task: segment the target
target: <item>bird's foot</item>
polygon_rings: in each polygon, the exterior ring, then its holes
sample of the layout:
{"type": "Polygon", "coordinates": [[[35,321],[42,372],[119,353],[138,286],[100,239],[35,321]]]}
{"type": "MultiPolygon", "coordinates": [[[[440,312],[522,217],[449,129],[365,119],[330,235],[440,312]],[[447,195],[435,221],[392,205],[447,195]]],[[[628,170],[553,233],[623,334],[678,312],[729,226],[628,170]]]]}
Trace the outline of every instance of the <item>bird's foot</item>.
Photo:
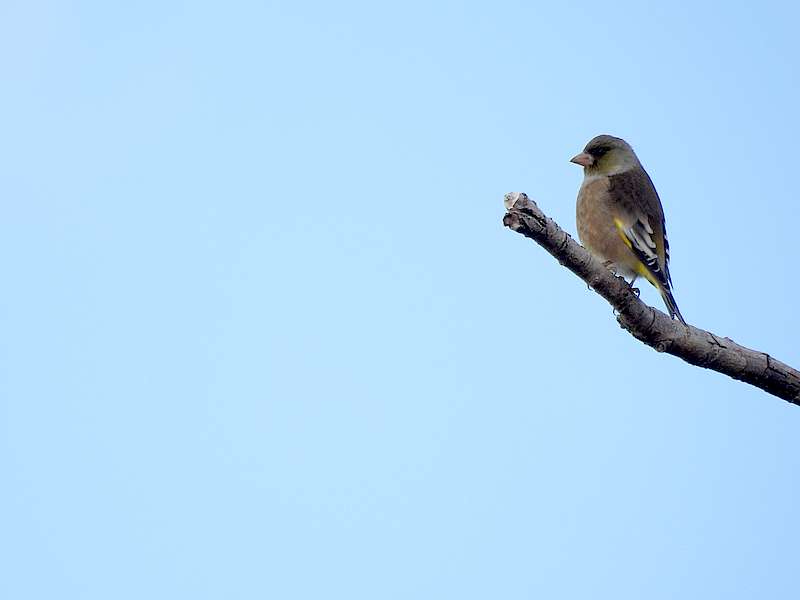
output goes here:
{"type": "Polygon", "coordinates": [[[640,296],[640,291],[638,288],[634,287],[634,284],[637,278],[638,277],[634,275],[632,280],[629,282],[626,281],[628,284],[632,292],[638,297],[640,296]]]}

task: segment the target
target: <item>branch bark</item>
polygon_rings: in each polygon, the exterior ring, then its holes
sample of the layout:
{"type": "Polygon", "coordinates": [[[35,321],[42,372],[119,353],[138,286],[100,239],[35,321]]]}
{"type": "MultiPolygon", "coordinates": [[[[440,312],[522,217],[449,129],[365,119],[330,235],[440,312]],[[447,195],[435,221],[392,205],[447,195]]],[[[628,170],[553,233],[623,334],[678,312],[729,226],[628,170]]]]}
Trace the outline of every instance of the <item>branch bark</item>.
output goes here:
{"type": "Polygon", "coordinates": [[[658,351],[672,354],[691,364],[716,371],[752,385],[794,404],[800,405],[800,372],[765,353],[746,348],[729,339],[692,326],[686,326],[641,301],[624,279],[616,276],[594,256],[574,240],[551,219],[544,214],[524,193],[514,192],[505,195],[506,213],[503,220],[505,226],[535,241],[566,267],[587,283],[589,287],[609,302],[616,312],[618,323],[637,339],[658,351]]]}

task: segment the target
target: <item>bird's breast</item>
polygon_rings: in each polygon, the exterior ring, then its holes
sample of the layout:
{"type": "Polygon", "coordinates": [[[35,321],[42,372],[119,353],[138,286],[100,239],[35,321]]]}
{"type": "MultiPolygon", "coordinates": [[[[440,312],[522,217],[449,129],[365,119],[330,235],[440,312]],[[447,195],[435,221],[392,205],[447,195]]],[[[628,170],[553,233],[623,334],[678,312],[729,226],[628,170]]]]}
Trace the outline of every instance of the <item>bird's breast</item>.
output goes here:
{"type": "Polygon", "coordinates": [[[582,244],[594,254],[605,260],[615,263],[622,274],[627,274],[627,266],[634,263],[635,257],[624,243],[619,235],[615,221],[617,215],[609,194],[609,178],[604,176],[589,176],[584,179],[578,194],[576,210],[576,222],[579,238],[582,244]]]}

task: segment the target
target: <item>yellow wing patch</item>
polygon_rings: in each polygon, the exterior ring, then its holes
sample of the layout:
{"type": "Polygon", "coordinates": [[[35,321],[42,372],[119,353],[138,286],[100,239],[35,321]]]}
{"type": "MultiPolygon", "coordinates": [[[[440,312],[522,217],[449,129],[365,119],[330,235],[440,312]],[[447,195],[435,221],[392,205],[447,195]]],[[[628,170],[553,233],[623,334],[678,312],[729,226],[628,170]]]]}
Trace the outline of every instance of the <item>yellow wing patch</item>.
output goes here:
{"type": "Polygon", "coordinates": [[[623,222],[618,218],[614,218],[614,222],[617,228],[618,233],[623,242],[628,246],[628,248],[632,249],[632,244],[630,240],[627,236],[625,232],[625,228],[623,222]]]}

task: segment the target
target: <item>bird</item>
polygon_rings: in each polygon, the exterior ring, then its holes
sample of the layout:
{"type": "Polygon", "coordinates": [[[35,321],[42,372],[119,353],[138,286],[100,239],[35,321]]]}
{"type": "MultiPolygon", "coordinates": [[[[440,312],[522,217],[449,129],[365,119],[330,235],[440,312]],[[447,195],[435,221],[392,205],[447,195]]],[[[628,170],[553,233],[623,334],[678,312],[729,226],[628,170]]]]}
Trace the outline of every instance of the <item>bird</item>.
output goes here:
{"type": "Polygon", "coordinates": [[[650,177],[643,167],[632,147],[624,139],[604,134],[592,138],[580,153],[569,161],[583,167],[584,177],[578,193],[576,211],[577,229],[581,243],[593,254],[599,257],[607,267],[619,275],[632,278],[630,286],[640,275],[657,288],[672,318],[677,318],[681,323],[686,324],[673,295],[669,264],[669,247],[662,204],[650,177]]]}

